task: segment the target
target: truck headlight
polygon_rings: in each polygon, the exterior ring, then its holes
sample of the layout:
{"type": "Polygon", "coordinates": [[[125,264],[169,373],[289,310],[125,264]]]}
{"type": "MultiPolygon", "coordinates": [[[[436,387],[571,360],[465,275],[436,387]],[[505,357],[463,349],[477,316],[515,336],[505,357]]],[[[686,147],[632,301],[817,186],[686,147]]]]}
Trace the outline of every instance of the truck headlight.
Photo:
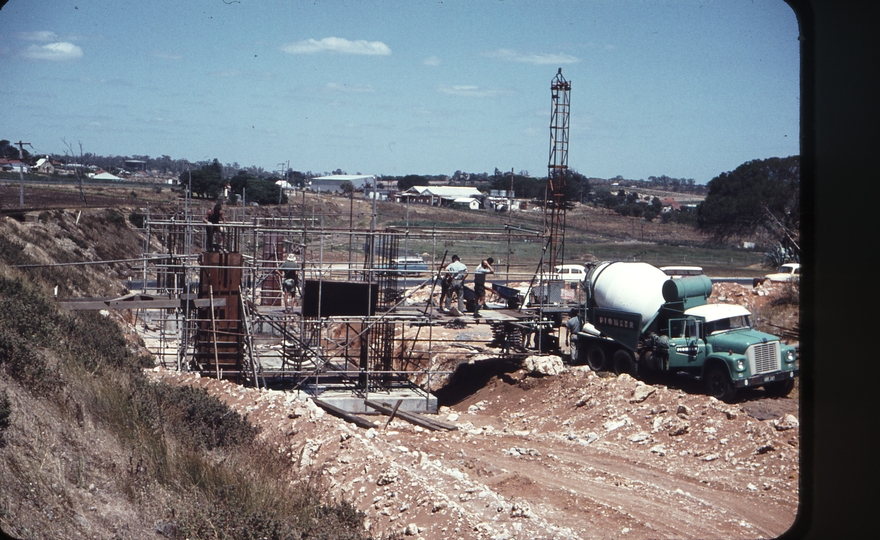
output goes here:
{"type": "Polygon", "coordinates": [[[787,350],[786,353],[785,357],[785,361],[789,363],[794,362],[796,358],[795,353],[793,350],[787,350]]]}
{"type": "Polygon", "coordinates": [[[744,360],[740,359],[738,361],[737,359],[736,370],[739,371],[743,371],[745,368],[744,364],[744,360]]]}

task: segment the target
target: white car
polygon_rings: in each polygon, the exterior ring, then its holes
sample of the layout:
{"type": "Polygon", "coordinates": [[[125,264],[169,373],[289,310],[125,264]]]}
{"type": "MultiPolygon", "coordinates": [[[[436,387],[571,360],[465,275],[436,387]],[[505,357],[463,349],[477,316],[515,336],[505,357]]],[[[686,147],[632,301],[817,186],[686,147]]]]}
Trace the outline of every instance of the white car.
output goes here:
{"type": "Polygon", "coordinates": [[[704,273],[702,267],[696,266],[665,266],[660,268],[665,274],[669,275],[673,279],[690,276],[701,275],[704,273]]]}
{"type": "Polygon", "coordinates": [[[583,281],[586,276],[586,271],[584,266],[579,264],[564,264],[562,265],[558,265],[554,267],[554,271],[551,277],[553,279],[560,279],[564,281],[583,281]]]}
{"type": "Polygon", "coordinates": [[[765,275],[765,280],[768,280],[772,282],[799,282],[801,266],[799,263],[786,263],[779,267],[776,273],[765,275]]]}

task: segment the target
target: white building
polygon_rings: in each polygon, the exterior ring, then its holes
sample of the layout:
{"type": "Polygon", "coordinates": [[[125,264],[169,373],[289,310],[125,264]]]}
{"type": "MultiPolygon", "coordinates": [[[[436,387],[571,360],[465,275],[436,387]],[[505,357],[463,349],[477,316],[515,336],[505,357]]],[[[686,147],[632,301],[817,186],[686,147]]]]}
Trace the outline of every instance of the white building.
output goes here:
{"type": "Polygon", "coordinates": [[[480,207],[480,199],[484,196],[480,191],[473,187],[431,186],[414,186],[402,193],[397,195],[398,202],[409,200],[411,202],[419,204],[428,204],[434,206],[449,206],[453,204],[461,204],[467,201],[468,207],[472,206],[470,200],[476,201],[476,209],[480,207]]]}
{"type": "Polygon", "coordinates": [[[361,191],[367,186],[372,187],[375,183],[375,175],[328,175],[330,176],[317,177],[307,180],[307,188],[313,191],[326,192],[336,192],[341,191],[341,187],[344,182],[350,182],[356,191],[361,191]]]}

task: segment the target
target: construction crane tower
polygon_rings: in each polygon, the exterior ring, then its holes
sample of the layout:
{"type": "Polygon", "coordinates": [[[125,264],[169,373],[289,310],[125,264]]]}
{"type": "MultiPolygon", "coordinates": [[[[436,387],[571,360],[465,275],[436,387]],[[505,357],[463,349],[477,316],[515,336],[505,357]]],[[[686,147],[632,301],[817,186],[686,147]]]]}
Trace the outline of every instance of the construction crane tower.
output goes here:
{"type": "Polygon", "coordinates": [[[565,208],[566,204],[564,199],[568,164],[570,99],[571,82],[563,77],[561,67],[551,83],[550,149],[548,167],[548,186],[545,204],[545,218],[549,235],[548,244],[549,255],[545,258],[551,272],[557,264],[561,264],[564,248],[565,208]]]}

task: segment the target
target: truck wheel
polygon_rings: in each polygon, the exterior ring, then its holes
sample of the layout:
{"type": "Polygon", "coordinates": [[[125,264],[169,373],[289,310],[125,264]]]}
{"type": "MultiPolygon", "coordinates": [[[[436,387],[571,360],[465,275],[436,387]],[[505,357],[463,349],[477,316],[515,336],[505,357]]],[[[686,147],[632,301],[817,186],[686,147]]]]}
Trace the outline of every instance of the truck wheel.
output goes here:
{"type": "Polygon", "coordinates": [[[630,375],[634,375],[634,366],[632,354],[625,350],[619,348],[614,354],[612,358],[613,366],[615,374],[618,375],[625,373],[630,375]]]}
{"type": "Polygon", "coordinates": [[[592,370],[597,372],[603,369],[605,362],[605,352],[599,345],[593,344],[587,349],[587,363],[592,370]]]}
{"type": "Polygon", "coordinates": [[[713,365],[708,368],[704,375],[705,391],[709,395],[725,402],[732,402],[736,396],[737,392],[725,368],[719,365],[713,365]]]}
{"type": "Polygon", "coordinates": [[[764,387],[766,395],[773,397],[784,397],[790,394],[794,387],[794,379],[785,379],[787,380],[774,382],[766,385],[764,387]]]}

